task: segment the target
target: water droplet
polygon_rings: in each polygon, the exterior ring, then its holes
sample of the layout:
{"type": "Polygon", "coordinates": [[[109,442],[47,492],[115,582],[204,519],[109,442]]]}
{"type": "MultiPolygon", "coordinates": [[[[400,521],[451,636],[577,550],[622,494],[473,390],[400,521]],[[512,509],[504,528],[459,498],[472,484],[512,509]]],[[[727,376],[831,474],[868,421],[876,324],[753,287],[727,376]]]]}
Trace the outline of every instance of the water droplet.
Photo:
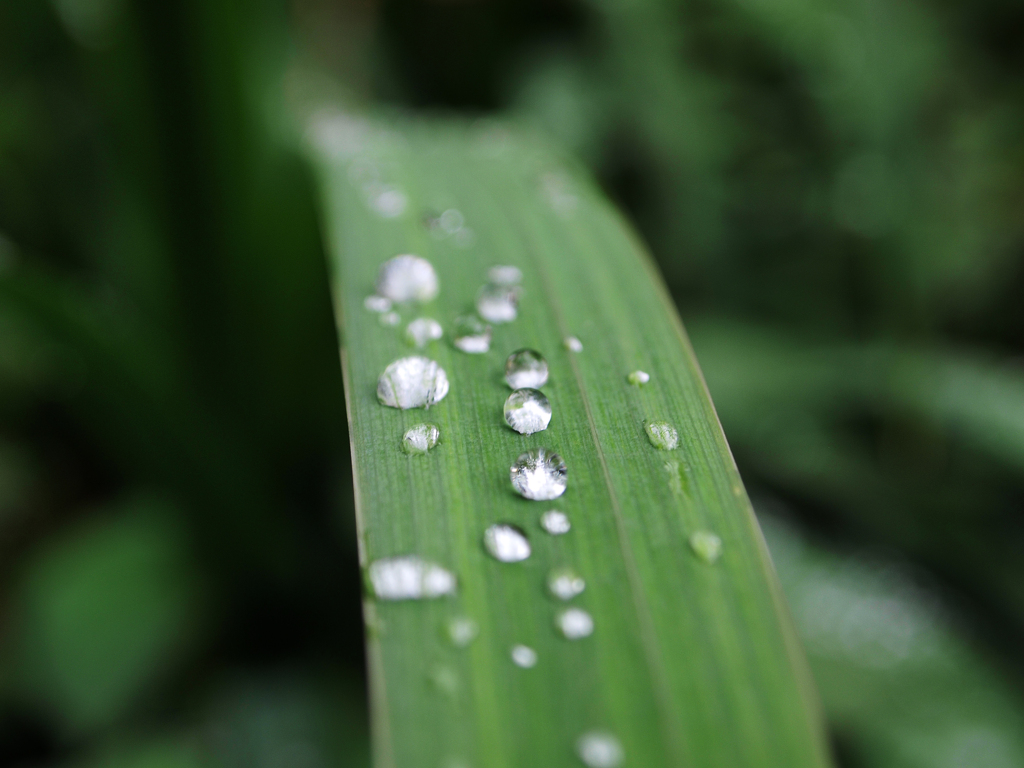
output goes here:
{"type": "Polygon", "coordinates": [[[514,266],[498,265],[491,268],[488,273],[489,283],[500,286],[512,286],[520,284],[523,278],[521,270],[514,266]]]}
{"type": "Polygon", "coordinates": [[[599,731],[591,731],[580,736],[576,743],[577,754],[583,762],[590,768],[616,768],[622,764],[624,759],[624,751],[618,739],[610,733],[599,731]]]}
{"type": "Polygon", "coordinates": [[[703,561],[709,564],[715,563],[720,557],[722,553],[723,547],[720,537],[713,533],[708,531],[696,531],[689,538],[689,544],[694,553],[703,561]]]}
{"type": "Polygon", "coordinates": [[[564,217],[569,215],[575,211],[579,203],[578,197],[572,189],[568,175],[562,172],[550,172],[542,175],[540,181],[542,191],[551,207],[555,212],[564,217]]]}
{"type": "Polygon", "coordinates": [[[650,378],[649,374],[641,370],[636,370],[627,375],[628,382],[635,386],[641,386],[649,382],[650,378]]]}
{"type": "Polygon", "coordinates": [[[562,535],[567,533],[571,528],[571,524],[568,517],[563,512],[555,510],[549,510],[542,514],[540,519],[540,523],[543,529],[548,533],[552,535],[562,535]]]}
{"type": "Polygon", "coordinates": [[[504,414],[506,422],[516,431],[522,434],[531,434],[546,429],[551,420],[552,410],[549,401],[539,390],[525,388],[518,389],[509,395],[504,406],[504,414]]]}
{"type": "Polygon", "coordinates": [[[461,648],[467,647],[479,635],[479,627],[476,621],[467,617],[455,617],[448,622],[447,629],[448,635],[451,641],[456,647],[461,648]]]}
{"type": "Polygon", "coordinates": [[[501,286],[488,284],[483,287],[477,297],[476,306],[479,315],[489,322],[498,324],[511,322],[516,319],[518,313],[519,287],[501,286]]]}
{"type": "Polygon", "coordinates": [[[454,239],[455,243],[458,247],[467,248],[475,244],[476,238],[474,231],[468,227],[464,227],[454,234],[454,239]]]}
{"type": "Polygon", "coordinates": [[[449,666],[443,665],[437,665],[430,670],[429,677],[431,682],[441,692],[448,695],[454,695],[458,692],[459,686],[459,679],[455,670],[449,666]]]}
{"type": "Polygon", "coordinates": [[[374,190],[370,195],[370,204],[374,211],[383,218],[389,219],[398,217],[405,212],[408,204],[408,199],[405,193],[398,189],[391,187],[384,187],[374,190]]]}
{"type": "Polygon", "coordinates": [[[384,297],[375,295],[371,295],[364,298],[364,306],[367,310],[378,313],[385,313],[390,311],[392,307],[392,301],[384,297]]]}
{"type": "Polygon", "coordinates": [[[678,447],[679,440],[677,431],[674,427],[666,422],[660,421],[645,422],[644,427],[650,442],[654,447],[663,450],[672,450],[678,447]]]}
{"type": "Polygon", "coordinates": [[[521,668],[531,668],[535,666],[538,659],[536,651],[529,647],[524,645],[516,645],[511,650],[511,657],[514,664],[521,668]]]}
{"type": "Polygon", "coordinates": [[[489,351],[492,335],[491,328],[474,315],[467,315],[457,318],[454,322],[454,333],[453,342],[458,349],[469,354],[482,354],[489,351]]]}
{"type": "Polygon", "coordinates": [[[381,325],[388,327],[393,327],[398,325],[401,321],[401,317],[397,312],[391,311],[380,315],[379,321],[381,325]]]}
{"type": "Polygon", "coordinates": [[[516,490],[527,499],[536,500],[549,500],[559,497],[565,492],[567,484],[567,467],[559,455],[545,448],[535,448],[520,455],[510,469],[511,482],[516,490]]]}
{"type": "Polygon", "coordinates": [[[454,234],[463,228],[464,224],[464,216],[458,209],[448,209],[443,212],[439,218],[439,225],[447,234],[454,234]]]}
{"type": "Polygon", "coordinates": [[[582,342],[576,336],[569,336],[564,339],[564,346],[570,351],[576,353],[582,352],[583,348],[582,342]]]}
{"type": "Polygon", "coordinates": [[[403,437],[402,447],[405,452],[411,454],[424,454],[437,445],[440,433],[438,426],[431,424],[417,424],[406,431],[403,437]]]}
{"type": "Polygon", "coordinates": [[[526,388],[539,389],[547,382],[549,372],[547,362],[540,353],[529,349],[522,349],[512,353],[507,359],[505,369],[505,380],[510,387],[515,390],[526,388]]]}
{"type": "Polygon", "coordinates": [[[550,593],[557,598],[564,601],[570,600],[583,592],[585,588],[585,580],[569,567],[553,569],[548,575],[547,584],[550,593]]]}
{"type": "Polygon", "coordinates": [[[510,524],[499,523],[491,526],[484,533],[483,541],[486,551],[497,560],[508,563],[524,561],[531,555],[531,548],[525,533],[519,528],[510,524]]]}
{"type": "Polygon", "coordinates": [[[669,478],[669,486],[673,493],[677,495],[682,495],[686,493],[688,485],[684,469],[679,461],[675,460],[665,461],[664,468],[669,478]]]}
{"type": "Polygon", "coordinates": [[[418,318],[409,323],[406,330],[406,338],[409,343],[417,348],[421,348],[425,346],[430,342],[440,339],[443,334],[443,330],[441,326],[437,321],[430,318],[418,318]]]}
{"type": "Polygon", "coordinates": [[[456,576],[441,566],[423,559],[415,555],[406,555],[375,560],[369,567],[369,578],[376,596],[383,600],[409,600],[439,597],[455,593],[456,588],[456,576]]]}
{"type": "Polygon", "coordinates": [[[378,400],[384,405],[401,409],[420,408],[427,408],[443,399],[449,391],[449,383],[445,372],[436,362],[424,357],[414,356],[402,358],[391,363],[379,377],[377,391],[378,400]]]}
{"type": "Polygon", "coordinates": [[[395,302],[419,301],[426,302],[435,298],[439,291],[439,282],[437,274],[430,262],[418,256],[406,254],[389,259],[381,266],[376,285],[378,294],[395,302]]]}
{"type": "Polygon", "coordinates": [[[583,638],[592,634],[594,630],[594,623],[590,614],[585,610],[578,608],[569,608],[558,613],[556,617],[556,625],[566,639],[575,640],[583,638]]]}

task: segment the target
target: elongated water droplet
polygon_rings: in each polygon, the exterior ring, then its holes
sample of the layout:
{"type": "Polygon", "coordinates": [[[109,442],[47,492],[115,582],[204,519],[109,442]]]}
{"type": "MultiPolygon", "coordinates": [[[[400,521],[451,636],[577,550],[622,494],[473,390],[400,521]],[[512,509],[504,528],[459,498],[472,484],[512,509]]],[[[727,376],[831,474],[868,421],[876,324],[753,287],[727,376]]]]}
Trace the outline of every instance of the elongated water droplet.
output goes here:
{"type": "Polygon", "coordinates": [[[585,588],[585,580],[569,567],[553,569],[548,575],[547,584],[550,593],[555,597],[564,601],[570,600],[583,592],[585,588]]]}
{"type": "Polygon", "coordinates": [[[594,621],[588,612],[579,608],[568,608],[558,613],[556,617],[556,625],[566,639],[573,640],[584,638],[592,634],[594,630],[594,621]]]}
{"type": "Polygon", "coordinates": [[[376,285],[378,294],[395,302],[419,301],[424,302],[434,299],[439,291],[439,282],[436,271],[430,262],[418,256],[406,254],[397,256],[387,261],[381,266],[376,285]]]}
{"type": "Polygon", "coordinates": [[[627,375],[628,382],[635,386],[641,386],[649,382],[650,378],[649,374],[641,370],[636,370],[627,375]]]}
{"type": "Polygon", "coordinates": [[[448,234],[454,234],[463,228],[465,222],[463,214],[458,209],[448,209],[443,212],[439,218],[439,226],[448,234]]]}
{"type": "Polygon", "coordinates": [[[511,657],[514,664],[521,668],[531,668],[535,666],[538,659],[536,651],[529,647],[524,645],[515,645],[511,650],[511,657]]]}
{"type": "Polygon", "coordinates": [[[391,363],[379,377],[377,391],[378,399],[383,405],[403,409],[429,407],[443,399],[449,391],[449,383],[445,372],[436,362],[424,357],[415,356],[402,358],[391,363]]]}
{"type": "Polygon", "coordinates": [[[535,389],[518,389],[507,397],[504,407],[504,417],[509,426],[521,434],[531,434],[546,429],[551,420],[552,410],[548,399],[539,391],[535,389]]]}
{"type": "Polygon", "coordinates": [[[394,311],[390,311],[380,315],[379,321],[381,325],[388,327],[393,327],[398,325],[401,321],[400,314],[394,311]]]}
{"type": "Polygon", "coordinates": [[[429,598],[435,598],[455,593],[456,587],[456,576],[441,566],[414,555],[405,555],[375,560],[369,567],[369,578],[376,596],[383,600],[411,600],[429,598]]]}
{"type": "Polygon", "coordinates": [[[378,313],[385,313],[390,311],[392,307],[392,301],[384,297],[375,295],[371,295],[364,298],[364,306],[367,310],[378,313]]]}
{"type": "Polygon", "coordinates": [[[488,278],[491,284],[502,286],[512,286],[521,284],[523,277],[521,270],[515,266],[503,265],[498,265],[491,268],[488,273],[488,278]]]}
{"type": "Polygon", "coordinates": [[[508,563],[524,561],[531,555],[531,547],[525,534],[519,527],[509,524],[501,523],[490,526],[484,533],[483,541],[486,551],[497,560],[508,563]]]}
{"type": "Polygon", "coordinates": [[[403,437],[402,447],[404,451],[410,454],[424,454],[437,445],[440,433],[438,426],[431,424],[417,424],[406,431],[403,437]]]}
{"type": "Polygon", "coordinates": [[[443,334],[443,330],[441,326],[437,321],[430,318],[418,318],[409,323],[406,329],[406,338],[408,343],[418,348],[425,347],[429,342],[437,340],[441,338],[443,334]]]}
{"type": "Polygon", "coordinates": [[[516,319],[518,312],[519,291],[518,287],[488,285],[483,286],[477,298],[476,307],[480,316],[489,322],[498,324],[511,322],[516,319]]]}
{"type": "Polygon", "coordinates": [[[549,510],[542,514],[540,519],[540,523],[543,529],[548,533],[552,535],[562,535],[568,533],[571,528],[571,524],[569,518],[563,512],[555,510],[549,510]]]}
{"type": "Polygon", "coordinates": [[[622,764],[625,756],[624,751],[618,739],[612,734],[601,731],[591,731],[580,736],[576,743],[577,754],[585,765],[589,768],[616,768],[622,764]]]}
{"type": "Polygon", "coordinates": [[[476,621],[467,617],[455,617],[450,620],[447,627],[448,636],[453,644],[459,648],[463,648],[467,646],[475,640],[479,633],[479,627],[476,621]]]}
{"type": "Polygon", "coordinates": [[[569,336],[564,339],[564,345],[570,352],[578,353],[583,351],[583,346],[581,341],[576,336],[569,336]]]}
{"type": "Polygon", "coordinates": [[[645,422],[644,427],[650,442],[654,447],[663,450],[672,450],[678,447],[679,440],[677,431],[673,426],[666,422],[660,421],[645,422]]]}
{"type": "Polygon", "coordinates": [[[454,333],[453,342],[456,347],[462,351],[471,354],[482,354],[489,351],[492,335],[491,328],[474,315],[467,315],[457,318],[454,322],[454,333]]]}
{"type": "Polygon", "coordinates": [[[535,448],[520,455],[510,469],[510,476],[513,487],[528,500],[549,500],[559,497],[565,492],[567,484],[567,467],[559,455],[546,448],[535,448]]]}
{"type": "Polygon", "coordinates": [[[507,359],[505,369],[505,380],[510,387],[515,390],[526,388],[539,389],[548,381],[548,365],[541,353],[528,349],[522,349],[512,353],[507,359]]]}
{"type": "Polygon", "coordinates": [[[722,553],[723,547],[720,537],[713,533],[708,531],[696,531],[689,538],[689,543],[691,548],[698,558],[709,564],[715,563],[720,557],[722,553]]]}
{"type": "Polygon", "coordinates": [[[669,486],[673,493],[677,495],[687,494],[688,484],[685,473],[685,468],[676,460],[665,461],[663,466],[668,476],[669,486]]]}

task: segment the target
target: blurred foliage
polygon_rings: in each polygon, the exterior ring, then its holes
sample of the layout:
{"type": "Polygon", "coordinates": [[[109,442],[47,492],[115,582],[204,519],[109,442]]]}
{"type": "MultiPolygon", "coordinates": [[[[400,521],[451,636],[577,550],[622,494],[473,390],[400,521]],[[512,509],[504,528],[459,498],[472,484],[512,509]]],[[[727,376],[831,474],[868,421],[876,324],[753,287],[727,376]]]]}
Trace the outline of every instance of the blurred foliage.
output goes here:
{"type": "Polygon", "coordinates": [[[364,765],[361,635],[340,384],[316,211],[307,174],[293,149],[286,102],[314,71],[349,106],[381,105],[494,113],[542,127],[586,161],[650,242],[693,339],[748,486],[783,505],[791,527],[771,539],[836,733],[837,753],[846,766],[955,765],[956,754],[993,768],[1019,763],[1024,633],[1024,302],[1024,71],[1024,10],[1011,0],[416,0],[203,1],[57,0],[0,4],[0,763],[14,765],[364,765]],[[922,639],[900,662],[874,669],[846,647],[871,627],[896,631],[923,616],[922,639]],[[833,606],[804,592],[818,582],[857,608],[831,647],[814,634],[833,606]],[[927,576],[909,593],[879,562],[927,576]],[[809,535],[796,560],[777,554],[809,535]]]}

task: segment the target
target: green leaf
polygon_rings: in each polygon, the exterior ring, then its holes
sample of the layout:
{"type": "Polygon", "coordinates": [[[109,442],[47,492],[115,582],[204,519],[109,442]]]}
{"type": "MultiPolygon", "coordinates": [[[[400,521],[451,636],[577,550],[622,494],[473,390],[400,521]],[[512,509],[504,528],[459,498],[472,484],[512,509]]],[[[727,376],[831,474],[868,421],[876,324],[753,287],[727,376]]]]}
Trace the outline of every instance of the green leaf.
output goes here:
{"type": "Polygon", "coordinates": [[[393,602],[365,599],[375,756],[377,766],[579,766],[575,743],[585,731],[609,731],[622,742],[626,766],[808,766],[828,764],[816,701],[757,525],[676,312],[644,249],[588,179],[534,138],[515,136],[497,126],[422,122],[385,125],[325,112],[311,124],[315,161],[322,180],[352,440],[359,540],[364,567],[379,558],[414,553],[457,574],[457,594],[436,600],[393,602]],[[454,317],[470,312],[490,266],[512,264],[524,273],[518,320],[496,327],[487,354],[464,354],[450,344],[454,317]],[[543,388],[555,413],[548,429],[525,437],[510,430],[503,421],[505,358],[520,347],[538,350],[547,358],[551,378],[543,388]],[[383,261],[402,253],[417,253],[436,265],[441,295],[426,306],[398,306],[401,322],[391,328],[364,306],[383,261]],[[376,398],[377,378],[389,363],[409,354],[426,354],[447,371],[451,392],[427,412],[383,407],[376,398]],[[512,491],[508,469],[522,451],[543,445],[561,454],[568,467],[568,490],[553,502],[527,501],[512,491]],[[545,584],[551,569],[569,566],[586,580],[586,590],[570,602],[593,615],[593,635],[571,642],[555,631],[555,614],[566,605],[549,597],[545,584]],[[533,555],[519,563],[496,562],[482,548],[483,531],[499,521],[525,530],[533,555]],[[404,326],[421,315],[441,321],[447,335],[418,353],[406,344],[404,326]],[[409,455],[400,448],[405,430],[424,421],[440,427],[440,443],[426,455],[409,455]],[[657,451],[643,428],[649,420],[667,421],[679,432],[678,448],[657,451]],[[689,537],[699,531],[713,532],[723,541],[721,558],[707,563],[690,548],[689,537]],[[480,635],[462,649],[445,636],[448,622],[461,615],[476,621],[480,635]],[[540,515],[549,508],[564,511],[573,523],[569,534],[551,537],[539,525],[540,515]],[[378,195],[387,188],[404,194],[407,206],[390,219],[377,213],[378,195]],[[465,228],[450,234],[432,220],[448,208],[461,211],[465,228]],[[526,670],[512,663],[510,649],[519,643],[537,651],[537,665],[526,670]],[[640,368],[652,377],[640,387],[626,376],[640,368]],[[574,354],[563,342],[578,336],[583,350],[574,354]]]}

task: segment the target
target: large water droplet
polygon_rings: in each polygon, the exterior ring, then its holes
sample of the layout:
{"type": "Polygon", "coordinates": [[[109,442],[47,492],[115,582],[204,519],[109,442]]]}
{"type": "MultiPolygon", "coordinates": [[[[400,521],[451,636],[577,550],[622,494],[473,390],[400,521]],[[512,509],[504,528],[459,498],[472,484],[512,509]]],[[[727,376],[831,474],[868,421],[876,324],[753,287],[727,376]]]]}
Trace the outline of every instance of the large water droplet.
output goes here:
{"type": "Polygon", "coordinates": [[[548,399],[539,391],[535,389],[517,389],[507,399],[504,406],[504,414],[506,421],[513,429],[521,434],[531,434],[546,429],[551,420],[552,410],[548,399]]]}
{"type": "Polygon", "coordinates": [[[443,330],[441,326],[437,321],[430,318],[418,318],[409,323],[406,330],[406,338],[408,343],[418,348],[423,348],[430,342],[440,339],[443,334],[443,330]]]}
{"type": "Polygon", "coordinates": [[[513,352],[507,359],[505,369],[505,380],[510,387],[515,390],[526,388],[539,389],[548,381],[548,365],[541,353],[528,349],[523,349],[513,352]]]}
{"type": "Polygon", "coordinates": [[[449,391],[449,383],[445,372],[436,362],[424,357],[415,356],[402,358],[391,363],[379,377],[377,391],[378,399],[383,405],[403,409],[429,407],[443,399],[449,391]]]}
{"type": "Polygon", "coordinates": [[[515,266],[503,265],[498,265],[491,268],[488,273],[488,279],[491,284],[502,286],[512,286],[520,284],[523,278],[521,270],[515,266]]]}
{"type": "Polygon", "coordinates": [[[666,422],[660,421],[645,422],[644,427],[650,442],[654,447],[663,450],[672,450],[678,447],[679,440],[677,431],[673,426],[666,422]]]}
{"type": "Polygon", "coordinates": [[[548,533],[552,535],[562,535],[568,533],[571,528],[570,518],[562,512],[557,510],[549,510],[542,514],[540,520],[541,527],[548,533]]]}
{"type": "Polygon", "coordinates": [[[390,311],[392,307],[392,301],[384,297],[375,295],[371,295],[364,298],[364,306],[367,310],[378,313],[385,313],[390,311]]]}
{"type": "Polygon", "coordinates": [[[531,668],[535,666],[538,659],[536,651],[529,647],[524,645],[516,645],[511,650],[511,657],[514,664],[521,668],[531,668]]]}
{"type": "Polygon", "coordinates": [[[404,451],[410,454],[424,454],[437,445],[439,438],[439,428],[432,424],[417,424],[406,431],[403,437],[402,447],[404,451]]]}
{"type": "Polygon", "coordinates": [[[567,467],[559,455],[545,448],[536,448],[520,455],[510,469],[510,478],[515,489],[528,500],[549,500],[559,497],[565,492],[567,484],[567,467]]]}
{"type": "Polygon", "coordinates": [[[570,600],[583,592],[585,588],[585,580],[569,567],[553,569],[548,575],[547,584],[550,593],[555,597],[564,601],[570,600]]]}
{"type": "Polygon", "coordinates": [[[439,291],[439,282],[437,274],[429,261],[418,256],[405,254],[397,256],[385,262],[380,268],[376,287],[379,295],[396,302],[416,301],[425,302],[434,299],[439,291]]]}
{"type": "Polygon", "coordinates": [[[689,536],[689,544],[694,553],[703,561],[709,564],[715,563],[720,557],[722,553],[723,547],[720,537],[713,533],[708,531],[698,531],[689,536]]]}
{"type": "Polygon", "coordinates": [[[591,731],[580,736],[576,743],[577,754],[583,762],[590,768],[616,768],[622,764],[625,756],[620,742],[614,735],[601,731],[591,731]]]}
{"type": "Polygon", "coordinates": [[[441,566],[414,555],[407,555],[379,559],[369,565],[369,578],[376,596],[383,600],[409,600],[439,597],[455,593],[456,587],[456,576],[441,566]]]}
{"type": "Polygon", "coordinates": [[[570,351],[576,353],[582,352],[583,348],[582,342],[576,336],[569,336],[564,339],[564,346],[570,351]]]}
{"type": "Polygon", "coordinates": [[[518,313],[519,287],[488,285],[483,287],[478,295],[476,305],[479,315],[487,321],[498,324],[511,322],[516,319],[518,313]]]}
{"type": "Polygon", "coordinates": [[[455,617],[450,620],[447,626],[448,635],[453,645],[459,648],[463,648],[469,645],[479,635],[479,627],[476,621],[467,617],[455,617]]]}
{"type": "Polygon", "coordinates": [[[489,351],[492,335],[491,328],[474,315],[467,315],[457,318],[454,322],[454,331],[453,342],[456,347],[462,351],[471,354],[482,354],[489,351]]]}
{"type": "Polygon", "coordinates": [[[573,640],[584,638],[592,634],[594,630],[594,623],[590,614],[581,608],[569,608],[558,613],[556,617],[556,625],[566,639],[573,640]]]}
{"type": "Polygon", "coordinates": [[[627,375],[628,382],[635,386],[641,386],[649,382],[650,378],[649,374],[641,370],[636,370],[627,375]]]}
{"type": "Polygon", "coordinates": [[[513,525],[501,523],[490,526],[484,533],[483,541],[486,551],[497,560],[508,563],[524,561],[531,555],[531,548],[525,533],[519,528],[513,525]]]}

